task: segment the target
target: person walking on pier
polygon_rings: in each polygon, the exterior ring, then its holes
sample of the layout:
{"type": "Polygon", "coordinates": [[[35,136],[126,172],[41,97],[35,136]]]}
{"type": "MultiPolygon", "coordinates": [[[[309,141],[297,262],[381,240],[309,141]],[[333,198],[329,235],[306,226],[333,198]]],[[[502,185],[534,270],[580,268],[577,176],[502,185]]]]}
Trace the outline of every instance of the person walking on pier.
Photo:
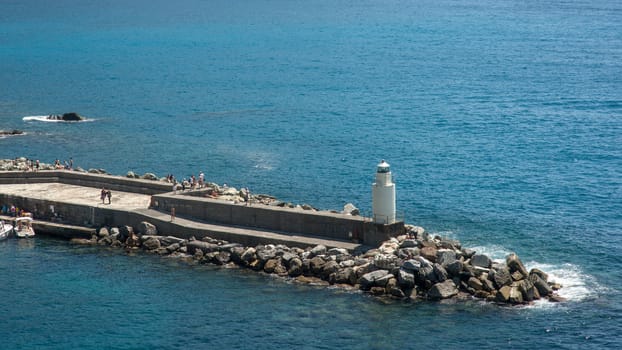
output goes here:
{"type": "Polygon", "coordinates": [[[111,192],[109,189],[106,194],[108,200],[108,204],[111,204],[111,192]]]}
{"type": "Polygon", "coordinates": [[[100,195],[100,198],[102,202],[103,205],[107,194],[107,193],[105,188],[102,188],[100,195]]]}

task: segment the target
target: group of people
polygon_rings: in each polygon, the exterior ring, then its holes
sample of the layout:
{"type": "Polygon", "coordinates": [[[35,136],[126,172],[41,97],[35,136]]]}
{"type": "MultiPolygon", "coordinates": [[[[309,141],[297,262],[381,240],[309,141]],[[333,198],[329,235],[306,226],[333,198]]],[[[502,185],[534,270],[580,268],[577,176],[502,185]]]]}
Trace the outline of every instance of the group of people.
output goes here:
{"type": "Polygon", "coordinates": [[[175,177],[171,174],[167,175],[166,177],[166,181],[173,184],[173,191],[177,191],[180,186],[182,191],[185,191],[187,187],[189,190],[199,189],[205,187],[205,176],[203,172],[199,172],[198,180],[193,173],[188,179],[184,178],[181,182],[178,182],[175,177]]]}
{"type": "Polygon", "coordinates": [[[12,204],[10,205],[2,205],[0,212],[5,215],[9,215],[12,217],[32,216],[32,214],[24,209],[23,208],[19,208],[12,204]]]}
{"type": "Polygon", "coordinates": [[[73,170],[73,159],[70,157],[69,161],[65,160],[63,165],[59,159],[55,159],[54,166],[55,169],[62,169],[69,170],[73,170]]]}
{"type": "Polygon", "coordinates": [[[102,188],[100,196],[103,205],[105,203],[105,199],[109,200],[108,201],[108,204],[111,204],[111,191],[106,189],[107,188],[102,188]]]}

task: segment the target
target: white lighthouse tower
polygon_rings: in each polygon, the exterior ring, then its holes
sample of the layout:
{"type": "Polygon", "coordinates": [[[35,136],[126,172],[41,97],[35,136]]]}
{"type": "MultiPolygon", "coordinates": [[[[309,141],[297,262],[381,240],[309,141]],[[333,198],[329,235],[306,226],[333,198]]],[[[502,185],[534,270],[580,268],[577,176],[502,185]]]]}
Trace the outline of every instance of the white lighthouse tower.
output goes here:
{"type": "Polygon", "coordinates": [[[396,204],[395,185],[392,181],[392,176],[389,164],[383,160],[378,164],[375,181],[372,185],[372,206],[374,222],[380,224],[391,224],[395,222],[396,218],[396,204]]]}

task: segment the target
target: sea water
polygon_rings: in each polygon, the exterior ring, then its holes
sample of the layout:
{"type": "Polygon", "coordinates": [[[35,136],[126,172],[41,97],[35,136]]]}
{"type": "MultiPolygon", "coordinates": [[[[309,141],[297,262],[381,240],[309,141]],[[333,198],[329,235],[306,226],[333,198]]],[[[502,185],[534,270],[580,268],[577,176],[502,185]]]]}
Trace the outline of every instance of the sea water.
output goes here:
{"type": "Polygon", "coordinates": [[[622,5],[615,1],[268,1],[57,1],[53,3],[28,0],[0,2],[0,129],[23,129],[27,135],[0,138],[0,159],[24,156],[49,163],[72,158],[80,168],[102,168],[113,174],[138,173],[174,174],[179,180],[205,171],[207,180],[277,196],[280,200],[338,210],[349,201],[368,214],[375,166],[382,158],[390,162],[397,187],[397,207],[408,223],[424,226],[429,232],[453,238],[499,261],[513,251],[530,267],[540,268],[562,285],[563,304],[540,302],[528,307],[506,308],[475,301],[464,303],[381,303],[361,293],[298,285],[254,273],[197,266],[157,257],[69,245],[65,242],[38,236],[33,242],[11,241],[0,242],[0,337],[4,349],[233,347],[238,348],[417,348],[446,346],[450,348],[617,348],[622,346],[621,259],[622,195],[622,5]],[[89,123],[46,123],[31,117],[75,111],[89,118],[89,123]]]}

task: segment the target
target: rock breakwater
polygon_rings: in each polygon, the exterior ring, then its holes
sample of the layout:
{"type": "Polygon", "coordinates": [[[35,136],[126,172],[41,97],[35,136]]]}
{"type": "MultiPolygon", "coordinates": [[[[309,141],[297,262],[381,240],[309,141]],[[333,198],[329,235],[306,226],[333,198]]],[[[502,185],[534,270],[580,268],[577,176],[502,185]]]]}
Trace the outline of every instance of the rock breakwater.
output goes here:
{"type": "Polygon", "coordinates": [[[143,250],[150,253],[186,259],[203,264],[245,268],[301,282],[336,286],[348,289],[357,289],[377,297],[408,300],[479,299],[501,304],[516,305],[528,304],[539,299],[547,299],[552,302],[564,301],[556,292],[562,286],[549,281],[546,273],[537,269],[527,270],[516,254],[509,254],[503,263],[495,262],[485,255],[461,246],[458,241],[430,235],[421,227],[407,225],[408,234],[385,241],[378,248],[359,252],[350,252],[345,249],[335,248],[328,249],[321,245],[305,249],[280,245],[262,245],[247,247],[237,243],[218,240],[207,237],[200,239],[183,239],[170,235],[161,235],[153,224],[144,221],[136,228],[129,226],[100,228],[97,235],[89,239],[72,239],[73,243],[110,246],[132,250],[143,250]]]}

